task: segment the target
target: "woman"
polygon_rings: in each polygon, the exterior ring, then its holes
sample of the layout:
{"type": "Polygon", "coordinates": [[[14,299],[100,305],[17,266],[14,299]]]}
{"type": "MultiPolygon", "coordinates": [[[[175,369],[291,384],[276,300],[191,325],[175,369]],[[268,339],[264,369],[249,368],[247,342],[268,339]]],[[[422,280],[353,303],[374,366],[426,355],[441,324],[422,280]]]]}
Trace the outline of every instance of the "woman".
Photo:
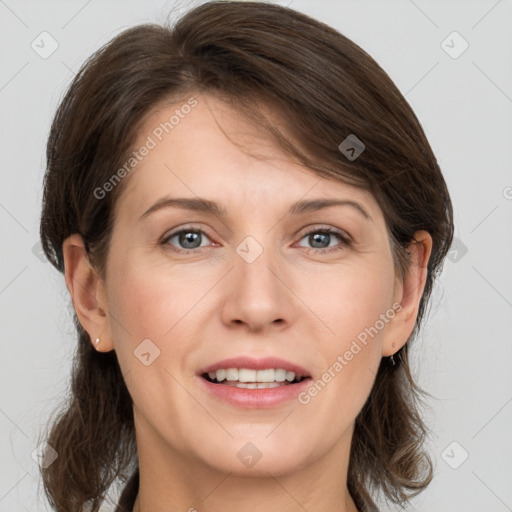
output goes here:
{"type": "Polygon", "coordinates": [[[59,457],[42,472],[46,493],[55,511],[98,510],[113,483],[127,481],[117,511],[223,510],[320,510],[353,512],[375,510],[378,495],[400,505],[425,488],[432,478],[432,464],[422,445],[427,431],[418,409],[421,393],[409,371],[408,349],[420,326],[436,278],[453,237],[452,207],[445,182],[418,119],[387,75],[363,50],[333,29],[291,9],[265,3],[210,2],[188,12],[173,28],[145,24],[125,31],[91,57],[73,81],[56,114],[49,138],[40,235],[47,258],[63,273],[73,301],[78,344],[69,402],[51,427],[47,440],[59,457]]]}

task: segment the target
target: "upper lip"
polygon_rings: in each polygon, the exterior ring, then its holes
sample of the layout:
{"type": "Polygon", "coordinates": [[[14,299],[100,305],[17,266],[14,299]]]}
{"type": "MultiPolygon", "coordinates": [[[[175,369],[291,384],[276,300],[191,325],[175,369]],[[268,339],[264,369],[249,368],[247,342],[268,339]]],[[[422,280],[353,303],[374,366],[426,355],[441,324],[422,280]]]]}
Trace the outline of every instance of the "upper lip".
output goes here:
{"type": "Polygon", "coordinates": [[[302,367],[296,364],[277,357],[273,357],[255,358],[247,356],[240,356],[222,360],[209,365],[203,368],[199,372],[200,375],[206,373],[213,372],[219,369],[238,368],[252,369],[256,370],[271,369],[285,369],[283,370],[294,372],[297,377],[309,377],[309,373],[302,367]]]}

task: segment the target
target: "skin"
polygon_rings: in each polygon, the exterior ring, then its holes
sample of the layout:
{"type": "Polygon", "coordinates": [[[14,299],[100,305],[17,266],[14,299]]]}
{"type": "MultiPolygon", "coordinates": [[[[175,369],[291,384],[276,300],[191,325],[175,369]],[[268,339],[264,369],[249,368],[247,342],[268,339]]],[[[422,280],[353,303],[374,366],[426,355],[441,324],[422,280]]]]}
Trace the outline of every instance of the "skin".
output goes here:
{"type": "MultiPolygon", "coordinates": [[[[293,162],[258,129],[223,101],[208,95],[194,95],[199,104],[134,168],[116,207],[116,218],[104,282],[89,264],[81,237],[75,233],[64,242],[65,276],[79,319],[101,352],[115,350],[133,401],[140,469],[140,488],[134,511],[153,512],[197,510],[202,511],[285,511],[322,510],[352,512],[357,510],[345,486],[354,421],[371,390],[381,357],[393,355],[407,340],[413,329],[425,281],[432,240],[428,233],[419,230],[411,247],[412,265],[403,281],[395,272],[383,214],[372,195],[344,183],[323,178],[293,162]],[[354,338],[399,302],[402,308],[306,406],[295,399],[274,408],[244,410],[205,393],[196,373],[202,367],[225,358],[242,355],[280,357],[306,368],[315,381],[350,347],[354,338]],[[200,197],[215,201],[227,210],[227,217],[172,207],[164,208],[140,220],[140,216],[161,197],[200,197]],[[367,220],[354,206],[336,206],[298,215],[285,214],[295,201],[314,198],[347,199],[359,203],[371,218],[367,220]],[[162,244],[162,240],[182,227],[203,230],[202,247],[191,252],[175,237],[162,244]],[[324,248],[306,234],[330,227],[348,233],[351,243],[346,245],[333,234],[324,248]],[[148,367],[134,356],[134,350],[147,338],[159,348],[160,354],[148,367]],[[251,264],[241,258],[235,249],[249,235],[264,249],[251,264]],[[253,467],[245,467],[236,454],[248,442],[252,442],[263,456],[253,467]]],[[[140,147],[158,124],[166,120],[180,104],[162,106],[146,119],[135,147],[140,147]]]]}

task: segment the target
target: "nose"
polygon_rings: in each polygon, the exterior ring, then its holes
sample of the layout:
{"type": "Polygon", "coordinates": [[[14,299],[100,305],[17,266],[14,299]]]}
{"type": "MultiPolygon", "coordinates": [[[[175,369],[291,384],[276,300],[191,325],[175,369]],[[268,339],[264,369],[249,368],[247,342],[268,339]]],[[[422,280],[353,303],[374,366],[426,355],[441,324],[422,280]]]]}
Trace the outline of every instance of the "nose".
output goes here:
{"type": "Polygon", "coordinates": [[[237,254],[234,255],[234,268],[228,277],[229,281],[225,283],[225,297],[222,310],[222,321],[231,328],[244,326],[247,331],[265,333],[274,329],[283,330],[293,323],[295,314],[294,309],[294,295],[288,283],[289,279],[284,271],[283,264],[277,260],[270,250],[265,249],[254,261],[250,262],[237,254]]]}

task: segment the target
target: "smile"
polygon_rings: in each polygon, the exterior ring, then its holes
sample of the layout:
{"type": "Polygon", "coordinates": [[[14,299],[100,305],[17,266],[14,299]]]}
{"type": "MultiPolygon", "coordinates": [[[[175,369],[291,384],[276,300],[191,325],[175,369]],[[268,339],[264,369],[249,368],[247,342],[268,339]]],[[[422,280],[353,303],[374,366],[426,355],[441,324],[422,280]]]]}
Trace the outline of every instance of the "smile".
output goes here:
{"type": "Polygon", "coordinates": [[[213,398],[236,407],[247,408],[266,408],[280,406],[295,400],[298,394],[308,386],[311,377],[305,369],[293,363],[279,358],[271,357],[260,359],[242,356],[223,360],[201,369],[197,374],[204,390],[213,398]]]}
{"type": "Polygon", "coordinates": [[[233,386],[246,389],[266,389],[289,385],[293,383],[297,383],[302,381],[303,377],[296,375],[295,372],[280,368],[270,368],[258,370],[243,368],[228,368],[224,369],[220,369],[203,374],[203,377],[213,383],[218,384],[233,386]]]}

